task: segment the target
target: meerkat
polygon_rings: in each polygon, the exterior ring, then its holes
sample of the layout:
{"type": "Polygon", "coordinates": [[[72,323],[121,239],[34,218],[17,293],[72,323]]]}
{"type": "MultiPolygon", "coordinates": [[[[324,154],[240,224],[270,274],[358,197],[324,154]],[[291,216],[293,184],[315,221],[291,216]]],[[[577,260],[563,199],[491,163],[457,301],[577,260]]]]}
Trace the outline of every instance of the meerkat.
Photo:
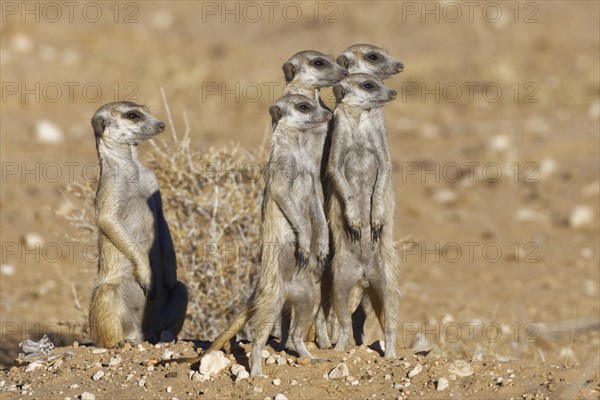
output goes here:
{"type": "Polygon", "coordinates": [[[333,285],[332,290],[333,308],[340,325],[340,333],[335,347],[335,351],[344,351],[348,343],[351,324],[351,313],[349,309],[349,301],[352,290],[356,287],[365,288],[385,332],[385,358],[395,358],[395,345],[399,303],[398,266],[398,257],[393,241],[393,223],[395,204],[395,197],[391,175],[392,168],[386,132],[382,125],[372,119],[371,110],[383,107],[397,97],[397,92],[384,86],[381,80],[369,74],[351,74],[334,87],[337,106],[334,112],[334,126],[330,156],[327,167],[328,177],[333,188],[328,213],[332,233],[334,250],[332,265],[333,285]]]}
{"type": "Polygon", "coordinates": [[[265,184],[262,208],[261,253],[257,284],[246,305],[226,330],[222,332],[200,357],[175,360],[193,363],[200,361],[203,356],[224,347],[229,341],[246,323],[250,323],[254,336],[254,343],[251,354],[251,376],[262,376],[261,355],[272,328],[281,314],[285,305],[290,306],[294,313],[294,321],[291,338],[298,354],[314,361],[320,361],[309,352],[304,342],[304,333],[313,320],[320,300],[320,272],[329,252],[329,235],[324,210],[318,196],[319,171],[309,146],[314,130],[331,119],[332,114],[318,105],[316,101],[302,95],[284,95],[269,108],[273,124],[273,143],[270,157],[264,172],[265,184]]]}
{"type": "MultiPolygon", "coordinates": [[[[361,73],[365,73],[375,76],[383,81],[404,70],[404,66],[402,62],[396,60],[390,56],[386,50],[369,44],[357,44],[350,47],[337,57],[336,62],[348,70],[350,74],[361,73]]],[[[353,313],[352,324],[353,337],[354,337],[356,344],[362,344],[364,337],[364,326],[366,318],[370,313],[372,309],[368,296],[364,295],[361,287],[357,287],[351,294],[350,303],[350,309],[353,313]],[[360,305],[360,309],[356,308],[360,305]]],[[[384,114],[383,108],[373,108],[370,113],[371,119],[381,125],[382,129],[386,130],[384,114]]]]}
{"type": "Polygon", "coordinates": [[[116,102],[107,104],[98,109],[92,118],[100,169],[100,173],[96,197],[96,216],[99,235],[99,254],[98,271],[93,286],[89,314],[89,320],[92,339],[96,345],[109,348],[123,341],[138,343],[144,340],[157,341],[166,330],[177,336],[183,325],[188,302],[187,287],[177,280],[175,251],[169,229],[163,213],[162,201],[156,177],[153,172],[142,165],[137,156],[137,148],[140,143],[165,130],[165,124],[151,115],[147,107],[129,102],[116,102]]]}
{"type": "MultiPolygon", "coordinates": [[[[320,89],[332,86],[348,75],[348,71],[334,61],[333,57],[314,50],[305,50],[292,55],[282,66],[286,83],[283,91],[284,95],[289,94],[299,94],[313,99],[324,109],[331,111],[324,103],[320,96],[320,89]]],[[[328,125],[324,125],[314,128],[306,143],[310,153],[317,164],[321,182],[325,179],[329,145],[327,139],[328,131],[332,130],[332,119],[328,125]]],[[[321,348],[331,347],[327,333],[325,317],[321,308],[318,311],[316,323],[316,340],[321,348]]],[[[285,350],[291,317],[288,309],[283,312],[280,346],[278,350],[285,350]]],[[[325,210],[325,198],[323,190],[323,184],[319,184],[317,194],[325,210]]]]}

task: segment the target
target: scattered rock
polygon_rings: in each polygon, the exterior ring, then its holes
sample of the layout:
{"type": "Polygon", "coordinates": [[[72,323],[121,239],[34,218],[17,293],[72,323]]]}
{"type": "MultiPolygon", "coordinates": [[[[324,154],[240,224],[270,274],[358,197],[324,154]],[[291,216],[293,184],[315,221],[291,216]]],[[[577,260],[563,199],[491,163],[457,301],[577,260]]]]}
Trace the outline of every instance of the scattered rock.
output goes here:
{"type": "Polygon", "coordinates": [[[99,369],[92,377],[92,379],[96,381],[96,380],[100,380],[105,375],[104,371],[100,370],[99,369]]]}
{"type": "Polygon", "coordinates": [[[590,207],[582,205],[576,205],[573,209],[569,217],[569,223],[571,227],[575,229],[579,229],[588,226],[594,222],[594,212],[590,207]]]}
{"type": "Polygon", "coordinates": [[[111,366],[116,366],[120,364],[122,360],[122,358],[120,355],[116,355],[110,358],[108,365],[111,366]]]}
{"type": "Polygon", "coordinates": [[[0,267],[0,274],[8,276],[11,276],[15,274],[15,268],[13,265],[7,264],[2,264],[0,267]]]}
{"type": "Polygon", "coordinates": [[[277,359],[278,356],[274,354],[272,355],[270,355],[266,360],[266,364],[268,364],[268,365],[276,363],[277,359]]]}
{"type": "Polygon", "coordinates": [[[461,377],[465,377],[473,375],[473,371],[470,365],[470,364],[463,360],[457,360],[450,364],[448,368],[448,372],[457,376],[461,377]]]}
{"type": "Polygon", "coordinates": [[[204,375],[209,377],[217,374],[228,366],[231,362],[225,355],[222,351],[216,351],[208,354],[201,359],[199,370],[200,374],[204,375]]]}
{"type": "Polygon", "coordinates": [[[150,20],[150,24],[155,28],[161,30],[165,30],[169,29],[172,25],[174,21],[174,17],[172,13],[165,9],[161,9],[152,13],[150,20]]]}
{"type": "Polygon", "coordinates": [[[161,356],[162,359],[165,360],[170,360],[172,357],[174,353],[173,351],[167,348],[165,348],[162,353],[161,356]]]}
{"type": "Polygon", "coordinates": [[[436,390],[438,391],[442,391],[449,387],[449,382],[447,378],[443,377],[442,377],[438,379],[436,386],[436,390]]]}
{"type": "Polygon", "coordinates": [[[480,352],[478,352],[474,354],[472,358],[474,362],[475,361],[482,361],[483,359],[483,354],[480,352]]]}
{"type": "Polygon", "coordinates": [[[146,384],[146,380],[144,379],[140,379],[138,382],[138,386],[141,387],[142,387],[146,384]]]}
{"type": "Polygon", "coordinates": [[[36,122],[34,129],[36,140],[41,143],[52,144],[58,144],[64,141],[64,134],[58,126],[52,122],[47,120],[40,120],[36,122]]]}
{"type": "Polygon", "coordinates": [[[34,232],[30,232],[25,234],[21,236],[20,241],[24,246],[26,250],[33,250],[43,247],[45,242],[42,236],[34,232]]]}
{"type": "Polygon", "coordinates": [[[455,203],[458,198],[458,196],[454,191],[446,189],[444,189],[436,192],[433,197],[433,200],[441,204],[450,204],[455,203]]]}
{"type": "Polygon", "coordinates": [[[354,385],[358,385],[359,383],[359,381],[358,380],[354,380],[350,382],[352,386],[353,385],[354,387],[354,385]]]}
{"type": "Polygon", "coordinates": [[[268,350],[263,349],[262,354],[262,358],[266,359],[269,358],[270,354],[268,350]]]}
{"type": "Polygon", "coordinates": [[[95,348],[91,350],[91,354],[101,354],[107,352],[108,350],[104,348],[95,348]]]}
{"type": "Polygon", "coordinates": [[[340,379],[345,377],[349,375],[349,369],[346,363],[340,363],[333,369],[329,372],[328,377],[330,379],[340,379]]]}
{"type": "Polygon", "coordinates": [[[281,385],[281,380],[277,378],[275,379],[274,379],[272,383],[273,383],[273,385],[277,386],[281,385]]]}
{"type": "Polygon", "coordinates": [[[384,377],[385,380],[391,380],[391,378],[392,378],[390,374],[386,374],[384,377]]]}
{"type": "Polygon", "coordinates": [[[278,393],[274,398],[274,400],[288,400],[287,396],[286,396],[282,393],[278,393]]]}
{"type": "Polygon", "coordinates": [[[204,375],[196,371],[190,371],[190,379],[195,380],[193,381],[203,382],[210,379],[210,377],[206,375],[204,375]]]}
{"type": "Polygon", "coordinates": [[[171,393],[172,391],[172,387],[170,386],[169,385],[166,389],[167,394],[168,393],[171,393]]]}
{"type": "Polygon", "coordinates": [[[81,399],[82,400],[95,400],[95,395],[89,392],[83,392],[80,397],[81,399]]]}
{"type": "Polygon", "coordinates": [[[30,36],[22,33],[16,33],[10,40],[10,48],[17,53],[26,54],[30,53],[33,49],[34,43],[30,36]]]}
{"type": "Polygon", "coordinates": [[[41,363],[33,362],[29,363],[25,369],[25,372],[31,372],[43,366],[41,363]]]}
{"type": "Polygon", "coordinates": [[[407,378],[412,378],[420,373],[423,369],[423,368],[422,364],[417,364],[414,368],[409,371],[407,375],[409,377],[407,378]]]}
{"type": "Polygon", "coordinates": [[[255,386],[253,389],[254,392],[258,393],[262,393],[263,391],[263,387],[259,386],[255,386]]]}
{"type": "Polygon", "coordinates": [[[80,386],[77,384],[73,384],[69,386],[69,389],[76,389],[80,386]]]}

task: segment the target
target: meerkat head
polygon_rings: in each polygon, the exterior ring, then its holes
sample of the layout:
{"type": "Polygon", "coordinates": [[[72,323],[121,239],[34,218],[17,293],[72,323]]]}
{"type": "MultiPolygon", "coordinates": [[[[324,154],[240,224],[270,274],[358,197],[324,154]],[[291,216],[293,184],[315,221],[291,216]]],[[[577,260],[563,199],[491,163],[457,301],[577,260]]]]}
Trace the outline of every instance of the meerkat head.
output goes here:
{"type": "Polygon", "coordinates": [[[363,109],[379,108],[384,106],[397,97],[397,92],[385,86],[379,78],[368,74],[360,73],[356,74],[351,74],[340,82],[334,86],[333,90],[337,103],[343,103],[355,107],[363,109]]]}
{"type": "Polygon", "coordinates": [[[322,107],[314,100],[302,95],[291,94],[283,96],[279,99],[270,107],[269,111],[271,115],[274,130],[277,125],[282,125],[297,130],[305,130],[317,127],[326,123],[332,118],[332,113],[322,107]]]}
{"type": "Polygon", "coordinates": [[[402,63],[389,56],[386,50],[369,44],[357,44],[350,47],[341,54],[337,59],[337,63],[347,69],[351,74],[358,73],[367,73],[382,79],[386,79],[397,73],[402,72],[404,67],[402,63]]]}
{"type": "Polygon", "coordinates": [[[329,56],[317,51],[307,50],[295,54],[284,63],[283,67],[286,83],[295,83],[317,89],[332,86],[348,75],[348,71],[340,65],[336,64],[332,56],[329,56]]]}
{"type": "Polygon", "coordinates": [[[97,110],[92,119],[92,124],[96,138],[119,144],[137,144],[154,136],[165,130],[165,123],[152,116],[147,106],[125,101],[106,104],[97,110]]]}

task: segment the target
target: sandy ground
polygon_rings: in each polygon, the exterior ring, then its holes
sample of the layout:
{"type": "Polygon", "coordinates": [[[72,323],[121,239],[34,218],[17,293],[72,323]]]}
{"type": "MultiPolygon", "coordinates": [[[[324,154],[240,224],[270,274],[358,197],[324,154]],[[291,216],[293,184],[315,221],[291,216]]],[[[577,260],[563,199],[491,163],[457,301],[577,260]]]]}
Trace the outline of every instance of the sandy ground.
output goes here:
{"type": "MultiPolygon", "coordinates": [[[[99,398],[176,397],[272,397],[281,392],[290,398],[452,397],[490,398],[597,398],[599,394],[599,153],[599,4],[595,2],[474,2],[473,9],[450,2],[281,2],[271,11],[265,2],[256,3],[261,16],[242,2],[154,2],[80,3],[71,14],[65,6],[57,10],[39,3],[29,15],[20,3],[3,2],[0,53],[2,96],[0,119],[2,174],[1,189],[0,364],[11,368],[22,340],[55,333],[56,352],[71,350],[75,355],[58,366],[25,373],[25,365],[0,372],[2,398],[73,398],[87,390],[99,398]],[[400,360],[388,361],[362,347],[348,355],[316,350],[331,362],[304,366],[292,354],[286,366],[267,365],[268,378],[236,382],[225,372],[206,382],[189,380],[187,364],[170,367],[176,376],[159,366],[149,372],[142,362],[163,352],[145,343],[146,350],[117,350],[90,355],[91,347],[71,348],[73,341],[88,343],[83,327],[96,265],[86,257],[86,243],[68,241],[79,230],[55,213],[69,207],[62,194],[68,185],[94,176],[95,150],[89,118],[105,102],[126,99],[147,103],[158,117],[168,120],[159,89],[164,88],[173,116],[166,135],[175,127],[181,135],[188,120],[193,147],[199,150],[236,143],[249,150],[268,143],[269,105],[282,89],[282,63],[297,50],[315,49],[336,55],[358,41],[382,45],[406,66],[404,73],[387,81],[401,96],[386,108],[397,198],[396,237],[402,249],[400,360]],[[345,358],[356,384],[322,377],[345,358]],[[447,366],[461,358],[471,365],[474,375],[452,379],[447,366]],[[61,133],[54,143],[39,139],[39,121],[54,123],[61,133]],[[418,362],[424,366],[408,388],[394,388],[418,362]],[[118,367],[103,366],[115,352],[123,356],[118,367]],[[436,392],[438,378],[448,377],[449,389],[436,392]],[[101,368],[106,374],[96,382],[90,377],[101,368]],[[432,350],[426,355],[414,356],[420,350],[432,350]]],[[[170,345],[179,353],[194,353],[191,341],[170,345]]],[[[376,323],[369,321],[369,344],[381,337],[376,323]]],[[[248,365],[242,353],[237,362],[248,365]]]]}

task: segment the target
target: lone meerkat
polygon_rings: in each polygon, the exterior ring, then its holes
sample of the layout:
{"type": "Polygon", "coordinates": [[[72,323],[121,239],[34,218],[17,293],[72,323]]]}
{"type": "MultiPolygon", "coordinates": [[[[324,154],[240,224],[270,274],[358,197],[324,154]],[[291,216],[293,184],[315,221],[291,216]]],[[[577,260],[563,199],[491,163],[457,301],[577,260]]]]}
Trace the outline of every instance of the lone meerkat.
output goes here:
{"type": "MultiPolygon", "coordinates": [[[[336,62],[348,70],[350,74],[363,73],[369,74],[383,80],[385,80],[403,71],[404,67],[403,63],[392,58],[385,49],[368,44],[355,44],[346,49],[342,54],[337,57],[336,62]]],[[[351,293],[350,304],[350,311],[354,313],[360,303],[361,309],[354,314],[352,327],[353,335],[357,344],[362,344],[364,337],[364,326],[366,318],[373,309],[369,301],[369,297],[363,294],[362,288],[358,287],[351,293]]],[[[375,108],[370,111],[370,116],[372,120],[379,124],[382,129],[386,130],[384,114],[383,108],[375,108]]]]}
{"type": "Polygon", "coordinates": [[[100,174],[96,198],[96,216],[99,233],[99,259],[97,276],[94,282],[89,313],[89,320],[92,339],[96,345],[110,348],[125,340],[136,343],[145,340],[156,342],[165,330],[177,335],[183,326],[188,302],[187,288],[177,280],[175,251],[168,226],[163,213],[162,201],[157,181],[153,172],[143,166],[137,156],[137,147],[139,143],[151,138],[164,130],[165,124],[151,115],[147,107],[129,102],[116,102],[107,104],[98,109],[92,118],[100,169],[100,174]]]}
{"type": "Polygon", "coordinates": [[[332,268],[333,282],[333,307],[340,324],[340,334],[334,350],[344,351],[348,343],[351,324],[349,301],[352,290],[356,287],[364,287],[383,326],[385,337],[385,356],[389,358],[395,357],[396,330],[398,321],[399,291],[398,278],[398,257],[393,241],[393,223],[395,204],[395,195],[391,178],[392,168],[386,132],[382,125],[372,119],[371,110],[380,108],[396,98],[397,92],[384,86],[381,80],[368,74],[352,74],[333,87],[338,105],[334,112],[334,126],[330,156],[327,168],[329,181],[333,187],[328,213],[334,244],[332,268]]]}
{"type": "Polygon", "coordinates": [[[325,124],[331,119],[332,114],[318,105],[316,101],[302,95],[284,95],[269,108],[273,124],[273,143],[270,157],[264,172],[265,184],[262,208],[261,253],[257,285],[246,305],[226,330],[222,332],[200,357],[175,360],[195,363],[205,355],[222,348],[249,320],[254,334],[254,343],[251,355],[251,376],[262,375],[261,356],[270,332],[286,305],[294,310],[294,319],[291,338],[296,350],[300,355],[317,361],[306,348],[304,341],[304,333],[314,318],[320,299],[320,289],[319,284],[322,264],[326,261],[329,250],[329,235],[325,214],[318,196],[319,172],[308,145],[315,128],[325,124]]]}

